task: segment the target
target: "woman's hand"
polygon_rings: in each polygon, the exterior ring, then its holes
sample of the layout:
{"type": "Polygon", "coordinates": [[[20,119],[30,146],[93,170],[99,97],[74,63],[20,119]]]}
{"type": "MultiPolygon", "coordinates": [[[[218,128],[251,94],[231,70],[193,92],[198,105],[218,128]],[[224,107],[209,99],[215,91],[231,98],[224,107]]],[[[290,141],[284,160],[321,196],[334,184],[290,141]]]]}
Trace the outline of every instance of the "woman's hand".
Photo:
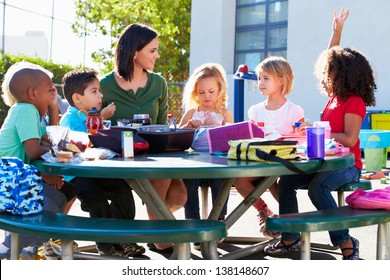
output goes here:
{"type": "Polygon", "coordinates": [[[55,188],[58,190],[60,190],[64,184],[63,180],[63,176],[59,175],[55,175],[43,173],[42,176],[43,181],[54,188],[55,188]]]}
{"type": "Polygon", "coordinates": [[[116,110],[116,107],[114,103],[113,102],[101,110],[101,115],[103,119],[110,119],[113,115],[116,110]]]}

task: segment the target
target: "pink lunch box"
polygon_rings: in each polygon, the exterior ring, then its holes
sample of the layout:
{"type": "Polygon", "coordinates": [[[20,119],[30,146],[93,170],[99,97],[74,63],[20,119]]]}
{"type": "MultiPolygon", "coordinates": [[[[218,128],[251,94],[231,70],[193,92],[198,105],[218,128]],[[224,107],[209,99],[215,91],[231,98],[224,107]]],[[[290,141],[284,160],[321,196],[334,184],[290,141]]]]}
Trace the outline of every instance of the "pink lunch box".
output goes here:
{"type": "Polygon", "coordinates": [[[207,130],[207,134],[209,146],[209,153],[227,152],[229,150],[229,146],[228,141],[231,140],[249,139],[254,138],[264,138],[264,134],[263,130],[254,123],[250,121],[242,122],[211,128],[207,130]]]}

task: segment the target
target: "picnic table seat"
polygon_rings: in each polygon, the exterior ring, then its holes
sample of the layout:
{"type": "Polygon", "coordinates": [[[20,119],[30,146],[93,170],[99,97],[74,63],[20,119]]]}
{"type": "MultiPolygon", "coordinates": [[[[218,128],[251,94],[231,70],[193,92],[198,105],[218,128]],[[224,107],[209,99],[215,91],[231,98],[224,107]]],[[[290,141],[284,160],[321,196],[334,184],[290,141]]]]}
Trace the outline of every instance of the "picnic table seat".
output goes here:
{"type": "Polygon", "coordinates": [[[377,259],[390,259],[390,243],[387,239],[389,229],[390,215],[390,211],[386,210],[378,210],[356,209],[347,206],[343,206],[334,209],[330,209],[300,213],[284,214],[266,218],[266,230],[281,232],[301,232],[301,239],[302,243],[301,252],[301,259],[310,260],[310,233],[313,232],[337,230],[345,229],[368,226],[378,224],[377,235],[377,259]]]}
{"type": "Polygon", "coordinates": [[[26,216],[18,216],[2,212],[0,215],[0,228],[11,233],[11,259],[18,259],[18,240],[19,234],[61,239],[62,253],[62,259],[73,259],[73,240],[80,240],[106,242],[124,243],[133,242],[157,243],[170,242],[175,244],[175,250],[173,258],[182,259],[189,259],[191,254],[190,249],[190,242],[203,242],[216,241],[227,236],[226,226],[223,222],[211,220],[137,220],[94,218],[74,216],[57,213],[53,213],[45,212],[41,214],[26,216]]]}

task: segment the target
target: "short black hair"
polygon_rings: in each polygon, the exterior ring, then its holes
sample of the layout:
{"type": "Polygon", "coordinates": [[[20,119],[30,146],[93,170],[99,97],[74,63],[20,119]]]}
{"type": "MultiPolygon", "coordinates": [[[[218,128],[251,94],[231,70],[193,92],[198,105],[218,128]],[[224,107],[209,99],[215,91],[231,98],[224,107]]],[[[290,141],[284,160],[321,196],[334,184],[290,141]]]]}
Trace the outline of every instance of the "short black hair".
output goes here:
{"type": "Polygon", "coordinates": [[[91,69],[82,69],[80,70],[73,70],[65,74],[62,80],[62,88],[66,99],[71,106],[75,106],[72,99],[73,94],[77,93],[83,96],[84,91],[93,80],[98,79],[98,74],[95,70],[91,69]]]}

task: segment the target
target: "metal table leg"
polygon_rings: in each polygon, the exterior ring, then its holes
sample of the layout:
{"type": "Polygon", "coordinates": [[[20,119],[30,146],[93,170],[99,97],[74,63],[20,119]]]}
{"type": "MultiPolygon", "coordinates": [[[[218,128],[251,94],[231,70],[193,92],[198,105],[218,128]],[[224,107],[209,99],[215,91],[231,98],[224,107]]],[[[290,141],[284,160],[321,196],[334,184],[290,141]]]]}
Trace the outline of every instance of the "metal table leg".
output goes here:
{"type": "Polygon", "coordinates": [[[61,243],[61,256],[62,260],[73,260],[73,245],[74,241],[72,240],[63,240],[62,238],[61,243]]]}
{"type": "Polygon", "coordinates": [[[166,204],[158,194],[153,186],[148,179],[125,179],[129,185],[156,216],[160,219],[175,219],[174,215],[171,213],[166,204]]]}
{"type": "Polygon", "coordinates": [[[379,260],[389,260],[390,258],[390,251],[388,237],[389,239],[389,229],[390,223],[381,223],[383,224],[378,224],[377,235],[377,254],[376,258],[379,260]]]}
{"type": "Polygon", "coordinates": [[[19,258],[19,234],[17,233],[12,233],[11,231],[11,243],[10,256],[11,260],[18,260],[19,258]]]}
{"type": "Polygon", "coordinates": [[[311,254],[310,247],[310,232],[302,232],[301,235],[301,260],[310,260],[310,252],[311,254]]]}
{"type": "MultiPolygon", "coordinates": [[[[225,222],[228,230],[250,207],[251,207],[255,200],[263,194],[274,182],[279,176],[271,176],[267,177],[262,177],[257,185],[254,189],[227,217],[224,222],[225,222]]],[[[219,256],[217,249],[217,242],[208,242],[201,245],[202,256],[206,259],[235,259],[244,257],[263,250],[265,246],[270,242],[268,240],[258,244],[237,250],[239,252],[232,252],[219,256]]],[[[226,201],[225,196],[227,199],[226,193],[226,189],[230,188],[229,184],[231,184],[230,179],[227,179],[222,189],[220,194],[217,199],[218,203],[214,203],[216,204],[215,210],[213,205],[213,208],[209,216],[209,219],[217,219],[220,212],[219,206],[223,205],[226,201]]],[[[240,243],[236,236],[238,243],[240,243]]]]}

